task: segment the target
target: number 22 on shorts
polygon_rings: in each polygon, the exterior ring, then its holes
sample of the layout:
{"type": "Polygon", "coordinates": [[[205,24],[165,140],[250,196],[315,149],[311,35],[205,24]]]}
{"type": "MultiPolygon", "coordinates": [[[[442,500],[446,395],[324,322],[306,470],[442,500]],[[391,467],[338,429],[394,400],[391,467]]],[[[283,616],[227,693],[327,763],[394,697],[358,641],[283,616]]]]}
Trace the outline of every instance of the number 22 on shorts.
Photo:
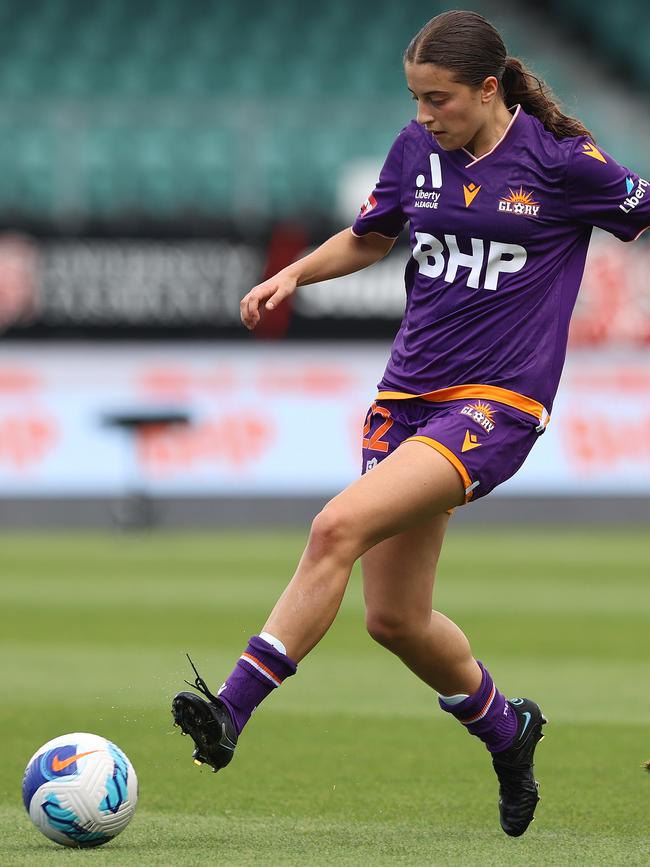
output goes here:
{"type": "Polygon", "coordinates": [[[387,453],[389,449],[389,443],[381,438],[390,430],[393,425],[389,410],[374,403],[373,403],[367,415],[363,431],[363,448],[380,452],[387,453]],[[376,414],[385,419],[370,436],[372,420],[376,414]]]}

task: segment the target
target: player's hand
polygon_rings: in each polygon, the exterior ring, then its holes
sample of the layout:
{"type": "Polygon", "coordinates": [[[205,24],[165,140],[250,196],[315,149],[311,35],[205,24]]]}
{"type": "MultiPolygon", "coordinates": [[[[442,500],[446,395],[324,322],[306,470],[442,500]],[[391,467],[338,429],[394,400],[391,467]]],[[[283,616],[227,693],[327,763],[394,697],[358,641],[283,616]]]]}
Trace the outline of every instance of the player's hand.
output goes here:
{"type": "Polygon", "coordinates": [[[248,330],[253,330],[261,320],[260,306],[264,304],[264,310],[273,310],[283,301],[295,292],[298,279],[282,271],[252,289],[244,297],[240,303],[240,314],[242,322],[248,330]]]}

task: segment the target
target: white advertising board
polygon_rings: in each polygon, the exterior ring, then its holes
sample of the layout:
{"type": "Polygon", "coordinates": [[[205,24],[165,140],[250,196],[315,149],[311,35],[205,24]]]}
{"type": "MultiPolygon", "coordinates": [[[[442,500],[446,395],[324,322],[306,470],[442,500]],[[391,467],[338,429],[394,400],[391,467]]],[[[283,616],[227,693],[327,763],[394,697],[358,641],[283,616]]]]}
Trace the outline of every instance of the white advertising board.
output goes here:
{"type": "MultiPolygon", "coordinates": [[[[359,473],[361,428],[387,358],[389,346],[252,344],[247,346],[227,344],[104,345],[90,344],[5,344],[0,353],[0,496],[116,495],[131,487],[143,487],[152,494],[206,496],[329,494],[347,485],[359,473]],[[161,412],[186,412],[190,419],[188,426],[153,428],[137,439],[104,423],[108,414],[161,412]]],[[[493,495],[578,494],[647,494],[650,490],[650,352],[573,353],[569,356],[549,427],[518,474],[493,495]]]]}

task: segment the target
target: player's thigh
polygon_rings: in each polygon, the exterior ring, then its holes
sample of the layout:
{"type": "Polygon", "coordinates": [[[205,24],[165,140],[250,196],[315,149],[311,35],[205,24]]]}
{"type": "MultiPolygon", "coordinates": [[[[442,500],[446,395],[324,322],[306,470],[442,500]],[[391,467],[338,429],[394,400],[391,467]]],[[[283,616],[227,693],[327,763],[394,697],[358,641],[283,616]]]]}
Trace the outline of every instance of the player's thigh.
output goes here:
{"type": "Polygon", "coordinates": [[[358,547],[357,556],[379,542],[443,513],[465,502],[464,484],[456,468],[437,451],[420,442],[405,442],[386,458],[329,502],[315,523],[335,529],[336,534],[346,536],[358,547]]]}
{"type": "Polygon", "coordinates": [[[379,543],[364,553],[361,559],[363,578],[363,587],[369,627],[373,622],[391,620],[396,622],[420,620],[427,621],[431,613],[433,589],[437,565],[450,515],[443,513],[430,518],[379,543]]]}

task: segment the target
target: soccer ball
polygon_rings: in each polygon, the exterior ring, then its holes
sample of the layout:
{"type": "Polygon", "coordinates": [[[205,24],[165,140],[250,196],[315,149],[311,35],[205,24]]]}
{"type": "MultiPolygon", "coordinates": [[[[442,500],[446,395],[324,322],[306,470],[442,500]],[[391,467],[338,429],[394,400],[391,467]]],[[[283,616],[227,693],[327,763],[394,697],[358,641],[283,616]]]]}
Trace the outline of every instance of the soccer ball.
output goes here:
{"type": "Polygon", "coordinates": [[[62,845],[81,848],[99,846],[109,841],[122,832],[133,816],[138,798],[138,782],[133,766],[124,753],[114,744],[103,737],[86,733],[71,733],[48,741],[36,752],[27,765],[22,784],[23,801],[31,820],[46,837],[62,845]]]}

